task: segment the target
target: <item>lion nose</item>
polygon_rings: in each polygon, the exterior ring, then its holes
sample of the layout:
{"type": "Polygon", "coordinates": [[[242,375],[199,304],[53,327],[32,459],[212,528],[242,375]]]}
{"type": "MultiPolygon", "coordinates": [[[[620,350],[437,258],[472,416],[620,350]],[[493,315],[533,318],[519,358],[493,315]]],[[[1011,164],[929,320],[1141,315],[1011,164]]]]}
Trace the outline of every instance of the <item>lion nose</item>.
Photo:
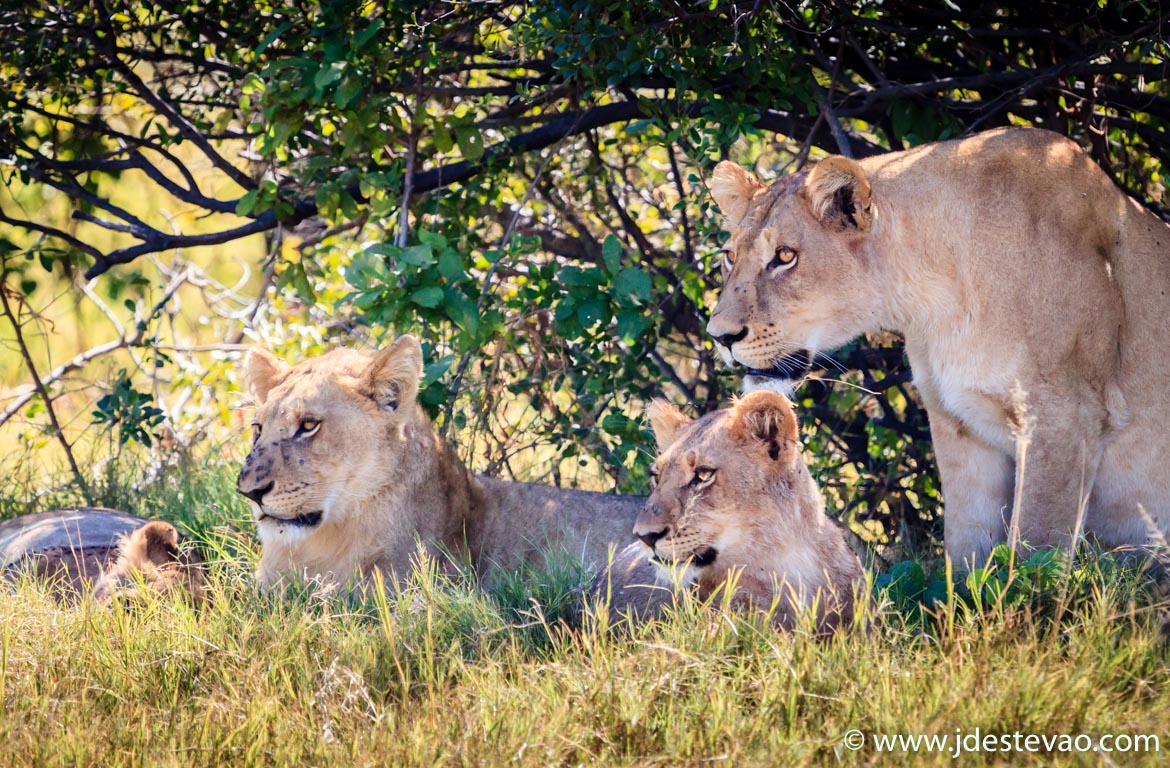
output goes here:
{"type": "Polygon", "coordinates": [[[259,505],[262,505],[262,500],[265,495],[273,489],[275,483],[270,481],[267,485],[246,490],[239,488],[241,493],[259,505]]]}
{"type": "Polygon", "coordinates": [[[668,528],[662,528],[660,530],[637,534],[637,537],[644,543],[652,549],[657,541],[661,539],[666,535],[668,528]]]}
{"type": "Polygon", "coordinates": [[[734,343],[741,341],[746,337],[748,332],[746,327],[742,327],[738,332],[722,334],[716,338],[719,343],[726,348],[730,349],[734,343]]]}

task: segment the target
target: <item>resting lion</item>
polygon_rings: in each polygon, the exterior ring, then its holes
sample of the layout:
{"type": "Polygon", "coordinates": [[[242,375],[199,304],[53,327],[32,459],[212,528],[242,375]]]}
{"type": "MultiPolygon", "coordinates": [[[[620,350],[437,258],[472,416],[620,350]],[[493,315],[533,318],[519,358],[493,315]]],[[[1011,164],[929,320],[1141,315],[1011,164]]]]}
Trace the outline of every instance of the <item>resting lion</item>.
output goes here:
{"type": "Polygon", "coordinates": [[[204,576],[201,559],[195,551],[180,549],[180,535],[171,523],[142,518],[122,511],[92,507],[79,507],[25,515],[0,522],[0,573],[11,581],[27,573],[51,585],[58,597],[70,598],[91,589],[99,601],[106,602],[116,595],[124,598],[137,596],[142,592],[187,594],[197,600],[204,594],[204,576]]]}
{"type": "Polygon", "coordinates": [[[1086,532],[1110,546],[1154,544],[1170,531],[1170,473],[1162,466],[1170,447],[1170,354],[1170,227],[1125,194],[1074,143],[1051,132],[1033,129],[1002,129],[858,161],[835,156],[765,187],[732,162],[718,164],[710,188],[729,229],[722,294],[707,328],[728,357],[748,370],[744,389],[787,385],[802,376],[812,356],[866,333],[889,330],[901,333],[929,419],[944,491],[946,553],[956,565],[982,565],[994,545],[1019,538],[1034,546],[1071,546],[1086,532]]]}
{"type": "Polygon", "coordinates": [[[662,400],[654,401],[647,411],[661,452],[653,468],[654,488],[633,529],[642,541],[617,554],[610,569],[595,582],[595,596],[609,598],[611,608],[643,620],[655,615],[672,600],[673,568],[682,568],[682,583],[693,586],[702,600],[734,583],[730,606],[773,611],[772,623],[787,630],[797,626],[801,611],[815,608],[815,629],[822,634],[853,622],[855,599],[867,593],[862,565],[846,541],[844,529],[825,515],[823,499],[800,454],[797,420],[785,396],[758,390],[735,402],[733,406],[693,421],[662,400]]]}
{"type": "Polygon", "coordinates": [[[538,560],[546,552],[561,548],[594,569],[604,564],[609,546],[633,541],[632,526],[643,499],[559,489],[542,485],[506,482],[471,474],[437,434],[416,399],[422,367],[422,348],[413,336],[402,336],[371,358],[351,349],[338,349],[290,367],[263,350],[254,350],[248,358],[247,375],[258,403],[253,447],[238,478],[238,490],[253,501],[262,551],[256,577],[264,590],[290,574],[339,584],[355,576],[368,579],[377,568],[391,581],[400,582],[408,575],[419,543],[441,563],[467,558],[479,574],[494,566],[509,569],[538,560]]]}

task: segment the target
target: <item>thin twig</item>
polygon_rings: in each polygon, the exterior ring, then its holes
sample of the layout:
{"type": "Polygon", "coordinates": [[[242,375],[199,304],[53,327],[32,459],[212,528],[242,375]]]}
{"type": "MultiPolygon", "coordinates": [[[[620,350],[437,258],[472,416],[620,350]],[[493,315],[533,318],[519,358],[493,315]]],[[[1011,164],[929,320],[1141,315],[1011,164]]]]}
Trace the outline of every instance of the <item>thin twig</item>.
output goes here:
{"type": "Polygon", "coordinates": [[[7,271],[6,264],[0,268],[0,300],[5,314],[13,328],[14,335],[37,392],[42,399],[54,431],[54,436],[62,446],[74,477],[83,494],[85,501],[89,504],[94,504],[94,499],[89,486],[80,470],[73,454],[72,448],[65,436],[53,405],[53,400],[39,375],[25,340],[21,323],[17,314],[12,308],[8,300],[7,271]]]}

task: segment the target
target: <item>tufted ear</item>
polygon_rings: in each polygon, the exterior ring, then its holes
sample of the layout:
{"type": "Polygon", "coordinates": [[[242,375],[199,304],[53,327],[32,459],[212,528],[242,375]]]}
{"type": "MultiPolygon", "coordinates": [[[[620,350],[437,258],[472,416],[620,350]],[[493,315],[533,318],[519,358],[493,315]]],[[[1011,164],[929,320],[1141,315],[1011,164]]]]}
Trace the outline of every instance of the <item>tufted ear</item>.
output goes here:
{"type": "Polygon", "coordinates": [[[802,192],[814,216],[823,223],[842,229],[852,228],[862,232],[867,231],[871,222],[870,182],[864,169],[856,161],[840,156],[831,156],[819,162],[810,172],[802,192]]]}
{"type": "Polygon", "coordinates": [[[737,400],[732,408],[733,417],[731,432],[736,439],[747,442],[761,443],[767,447],[769,455],[773,460],[778,460],[783,456],[791,456],[798,445],[798,426],[795,414],[790,403],[783,395],[767,390],[756,390],[737,400]]]}
{"type": "Polygon", "coordinates": [[[646,414],[651,424],[659,451],[664,451],[676,441],[679,430],[691,422],[691,419],[664,399],[655,399],[646,407],[646,414]]]}
{"type": "Polygon", "coordinates": [[[268,393],[278,385],[291,368],[266,350],[257,347],[251,350],[246,360],[245,369],[246,378],[257,400],[261,404],[266,400],[268,393]]]}
{"type": "Polygon", "coordinates": [[[722,161],[716,166],[709,185],[712,196],[726,220],[728,227],[733,228],[737,227],[743,219],[754,195],[765,187],[755,180],[747,170],[730,161],[722,161]]]}
{"type": "Polygon", "coordinates": [[[404,335],[399,337],[388,347],[378,352],[372,360],[364,376],[363,388],[383,409],[395,411],[413,404],[417,396],[422,370],[422,351],[418,339],[411,335],[404,335]]]}

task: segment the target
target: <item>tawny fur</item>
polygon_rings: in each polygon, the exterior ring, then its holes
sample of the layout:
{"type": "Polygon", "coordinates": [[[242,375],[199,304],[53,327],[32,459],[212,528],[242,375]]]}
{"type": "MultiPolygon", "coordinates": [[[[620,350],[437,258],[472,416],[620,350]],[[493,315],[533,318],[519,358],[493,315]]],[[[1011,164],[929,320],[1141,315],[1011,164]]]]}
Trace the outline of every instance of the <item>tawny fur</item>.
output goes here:
{"type": "Polygon", "coordinates": [[[117,559],[109,569],[105,571],[95,585],[95,599],[105,602],[117,597],[124,599],[140,596],[142,592],[185,595],[200,603],[205,595],[205,580],[202,560],[193,550],[181,550],[179,534],[172,524],[160,521],[153,521],[123,537],[119,545],[117,559]]]}
{"type": "Polygon", "coordinates": [[[653,543],[634,545],[616,555],[613,566],[595,582],[594,595],[611,598],[611,607],[640,619],[655,615],[670,602],[676,567],[702,600],[729,588],[731,607],[772,612],[773,623],[788,630],[798,625],[801,612],[813,611],[814,630],[824,633],[853,623],[857,597],[865,601],[866,583],[861,564],[846,542],[843,530],[825,514],[823,499],[801,456],[795,413],[783,395],[757,391],[737,401],[733,406],[693,421],[660,400],[648,410],[661,454],[655,462],[656,485],[635,525],[635,532],[653,543]]]}
{"type": "Polygon", "coordinates": [[[117,592],[129,595],[140,590],[164,593],[179,591],[199,599],[203,590],[202,561],[194,551],[180,551],[180,535],[170,523],[149,520],[117,510],[93,507],[78,507],[28,514],[0,522],[0,578],[15,579],[26,573],[50,585],[55,596],[69,601],[92,588],[99,599],[104,601],[117,592]]]}
{"type": "Polygon", "coordinates": [[[439,563],[468,559],[479,574],[539,562],[548,552],[566,552],[593,569],[604,564],[609,546],[633,542],[631,530],[642,499],[558,489],[536,484],[510,483],[471,474],[437,434],[416,399],[422,364],[421,350],[415,337],[403,336],[371,358],[353,350],[339,349],[289,367],[262,350],[252,352],[247,367],[257,401],[258,435],[237,482],[240,492],[255,494],[272,484],[254,509],[263,550],[256,577],[265,589],[290,576],[317,578],[336,584],[355,576],[368,580],[378,569],[393,583],[408,577],[420,543],[439,563]],[[289,520],[320,511],[322,519],[314,526],[298,526],[289,520]],[[316,425],[310,435],[302,427],[316,425]]]}
{"type": "MultiPolygon", "coordinates": [[[[720,164],[711,191],[727,218],[731,267],[707,330],[716,338],[737,338],[726,354],[748,368],[767,369],[789,352],[831,350],[865,333],[889,330],[901,333],[929,419],[944,491],[946,552],[958,567],[983,564],[993,546],[1007,540],[1013,513],[1020,538],[1033,546],[1071,546],[1086,531],[1108,546],[1152,544],[1170,533],[1170,476],[1160,464],[1170,448],[1170,398],[1165,397],[1170,365],[1164,342],[1170,330],[1170,227],[1119,190],[1073,141],[1036,129],[1000,129],[973,136],[862,160],[833,157],[764,188],[730,163],[720,164]],[[769,269],[775,251],[781,244],[797,251],[798,263],[789,270],[769,269]],[[1021,504],[1012,508],[1017,485],[1021,504]]],[[[774,380],[748,375],[745,388],[774,386],[774,380]]]]}

